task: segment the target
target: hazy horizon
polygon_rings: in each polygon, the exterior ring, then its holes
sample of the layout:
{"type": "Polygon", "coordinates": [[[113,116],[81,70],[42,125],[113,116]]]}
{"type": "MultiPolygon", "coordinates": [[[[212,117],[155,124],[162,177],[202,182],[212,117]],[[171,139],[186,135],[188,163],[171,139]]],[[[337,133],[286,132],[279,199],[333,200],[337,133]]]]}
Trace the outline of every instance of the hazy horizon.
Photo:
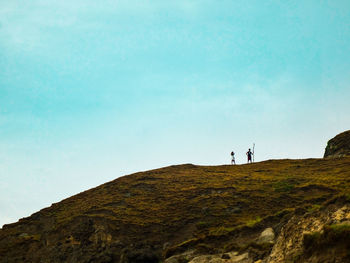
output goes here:
{"type": "Polygon", "coordinates": [[[327,141],[339,133],[350,129],[350,1],[344,1],[225,1],[198,0],[194,1],[121,1],[103,0],[51,1],[35,0],[28,2],[16,0],[0,0],[0,225],[14,222],[58,201],[126,174],[177,164],[217,165],[230,163],[230,151],[235,151],[237,164],[246,163],[246,151],[255,143],[255,161],[285,159],[322,158],[327,141]]]}

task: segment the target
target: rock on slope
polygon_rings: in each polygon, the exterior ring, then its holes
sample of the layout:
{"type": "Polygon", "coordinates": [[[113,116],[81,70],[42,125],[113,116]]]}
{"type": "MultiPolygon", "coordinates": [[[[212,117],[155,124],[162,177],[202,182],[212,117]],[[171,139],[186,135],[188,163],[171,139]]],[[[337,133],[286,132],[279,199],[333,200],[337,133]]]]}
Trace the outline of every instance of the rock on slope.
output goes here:
{"type": "Polygon", "coordinates": [[[344,132],[339,134],[330,140],[328,142],[327,146],[325,150],[324,157],[335,157],[350,156],[350,130],[344,132]]]}

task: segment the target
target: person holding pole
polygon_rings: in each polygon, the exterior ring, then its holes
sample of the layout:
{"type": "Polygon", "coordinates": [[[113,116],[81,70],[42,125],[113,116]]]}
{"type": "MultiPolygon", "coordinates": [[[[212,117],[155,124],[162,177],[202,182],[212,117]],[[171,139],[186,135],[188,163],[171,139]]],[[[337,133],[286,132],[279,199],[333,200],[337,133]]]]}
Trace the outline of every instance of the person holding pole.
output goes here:
{"type": "Polygon", "coordinates": [[[252,159],[253,153],[252,154],[250,147],[248,151],[246,154],[248,159],[248,164],[249,162],[252,163],[252,159]]]}

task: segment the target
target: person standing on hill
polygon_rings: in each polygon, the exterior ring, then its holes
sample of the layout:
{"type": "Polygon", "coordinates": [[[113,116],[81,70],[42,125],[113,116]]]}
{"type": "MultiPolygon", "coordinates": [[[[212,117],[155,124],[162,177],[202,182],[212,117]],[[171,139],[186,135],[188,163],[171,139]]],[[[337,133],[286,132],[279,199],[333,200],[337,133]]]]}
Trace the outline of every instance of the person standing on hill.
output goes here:
{"type": "Polygon", "coordinates": [[[252,158],[253,152],[252,154],[250,147],[248,151],[246,154],[248,158],[248,164],[249,162],[252,163],[252,158]]]}
{"type": "Polygon", "coordinates": [[[231,165],[236,164],[235,161],[235,155],[234,157],[235,154],[232,150],[231,155],[231,165]]]}

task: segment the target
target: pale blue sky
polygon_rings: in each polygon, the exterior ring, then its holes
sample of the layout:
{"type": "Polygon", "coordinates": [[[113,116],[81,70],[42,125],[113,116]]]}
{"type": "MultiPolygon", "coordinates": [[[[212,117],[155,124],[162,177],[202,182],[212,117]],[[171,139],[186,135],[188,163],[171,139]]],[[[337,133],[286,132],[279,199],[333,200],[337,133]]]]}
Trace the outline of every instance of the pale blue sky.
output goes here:
{"type": "Polygon", "coordinates": [[[244,164],[246,149],[256,142],[256,161],[274,158],[295,158],[322,157],[327,140],[340,132],[350,128],[350,1],[259,1],[209,1],[169,1],[49,0],[0,0],[0,226],[17,220],[62,199],[125,174],[175,164],[188,163],[211,165],[230,163],[230,151],[235,149],[237,161],[244,164]]]}

